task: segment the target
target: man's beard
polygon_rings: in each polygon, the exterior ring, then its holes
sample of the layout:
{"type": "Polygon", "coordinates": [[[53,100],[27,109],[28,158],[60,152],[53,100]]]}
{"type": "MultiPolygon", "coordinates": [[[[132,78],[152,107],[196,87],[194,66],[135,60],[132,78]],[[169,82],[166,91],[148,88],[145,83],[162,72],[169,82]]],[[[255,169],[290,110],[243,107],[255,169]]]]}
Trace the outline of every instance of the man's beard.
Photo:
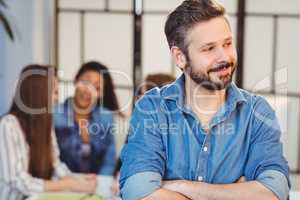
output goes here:
{"type": "Polygon", "coordinates": [[[222,90],[228,87],[232,81],[232,77],[236,68],[234,62],[224,62],[218,63],[216,67],[210,70],[209,70],[207,75],[204,73],[200,72],[196,72],[195,73],[194,68],[191,64],[190,60],[188,59],[187,65],[185,71],[194,82],[199,85],[206,89],[211,91],[222,90]],[[221,76],[219,77],[220,81],[216,82],[212,80],[209,76],[209,73],[214,72],[215,72],[224,68],[230,68],[230,66],[232,70],[231,73],[225,76],[221,76]]]}

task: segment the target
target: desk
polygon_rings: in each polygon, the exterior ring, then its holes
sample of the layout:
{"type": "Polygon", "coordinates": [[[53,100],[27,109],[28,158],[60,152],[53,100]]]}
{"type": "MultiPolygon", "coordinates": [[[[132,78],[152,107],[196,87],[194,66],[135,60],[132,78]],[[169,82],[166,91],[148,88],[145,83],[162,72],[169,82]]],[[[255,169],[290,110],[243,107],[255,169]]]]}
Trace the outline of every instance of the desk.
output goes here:
{"type": "Polygon", "coordinates": [[[112,194],[110,188],[112,184],[113,180],[113,176],[106,176],[100,175],[98,176],[97,177],[97,186],[95,194],[95,196],[89,196],[88,194],[82,193],[61,192],[51,193],[34,194],[28,198],[26,199],[29,200],[61,200],[59,199],[65,200],[66,198],[69,200],[109,200],[113,199],[112,194]]]}

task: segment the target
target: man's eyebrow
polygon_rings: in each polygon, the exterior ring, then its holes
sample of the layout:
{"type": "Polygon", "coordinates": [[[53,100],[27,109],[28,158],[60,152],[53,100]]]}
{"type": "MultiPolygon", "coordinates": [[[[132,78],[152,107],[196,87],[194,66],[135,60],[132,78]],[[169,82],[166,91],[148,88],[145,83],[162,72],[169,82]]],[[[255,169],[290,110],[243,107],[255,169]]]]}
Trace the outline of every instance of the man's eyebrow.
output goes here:
{"type": "Polygon", "coordinates": [[[216,44],[216,42],[211,42],[203,44],[200,46],[200,49],[207,47],[212,46],[216,44]]]}
{"type": "MultiPolygon", "coordinates": [[[[207,42],[209,43],[202,44],[200,47],[200,49],[207,47],[209,47],[214,45],[218,42],[207,42]]],[[[233,38],[234,37],[230,36],[226,38],[222,41],[227,41],[225,42],[232,40],[233,38]]]]}
{"type": "Polygon", "coordinates": [[[230,36],[226,38],[225,37],[224,41],[233,40],[233,38],[234,37],[230,36]]]}

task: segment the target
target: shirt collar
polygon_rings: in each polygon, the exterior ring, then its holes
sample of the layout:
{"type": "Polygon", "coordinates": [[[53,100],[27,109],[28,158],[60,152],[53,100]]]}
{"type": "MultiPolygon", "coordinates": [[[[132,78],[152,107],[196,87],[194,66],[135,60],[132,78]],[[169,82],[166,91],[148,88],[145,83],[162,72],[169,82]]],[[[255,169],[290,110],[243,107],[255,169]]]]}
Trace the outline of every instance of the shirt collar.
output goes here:
{"type": "Polygon", "coordinates": [[[171,100],[175,101],[177,105],[180,109],[184,109],[185,99],[185,77],[183,73],[182,74],[182,75],[177,78],[172,84],[167,85],[163,91],[162,92],[162,97],[167,100],[171,100]]]}
{"type": "Polygon", "coordinates": [[[225,103],[218,112],[217,112],[210,125],[210,127],[214,127],[213,126],[226,120],[231,113],[235,110],[236,110],[238,104],[240,103],[247,102],[245,97],[239,88],[233,82],[227,87],[226,92],[226,99],[225,103]]]}
{"type": "MultiPolygon", "coordinates": [[[[162,93],[162,97],[166,99],[175,101],[177,105],[180,109],[185,110],[185,76],[183,72],[173,83],[169,85],[164,89],[162,93]]],[[[235,109],[237,104],[241,102],[246,102],[246,99],[238,87],[233,83],[232,83],[227,87],[226,92],[226,96],[225,107],[224,105],[222,109],[223,109],[221,113],[231,112],[235,109]]]]}
{"type": "Polygon", "coordinates": [[[239,88],[232,82],[228,87],[226,91],[226,105],[231,107],[235,107],[238,103],[244,102],[248,102],[247,101],[245,97],[239,88]]]}

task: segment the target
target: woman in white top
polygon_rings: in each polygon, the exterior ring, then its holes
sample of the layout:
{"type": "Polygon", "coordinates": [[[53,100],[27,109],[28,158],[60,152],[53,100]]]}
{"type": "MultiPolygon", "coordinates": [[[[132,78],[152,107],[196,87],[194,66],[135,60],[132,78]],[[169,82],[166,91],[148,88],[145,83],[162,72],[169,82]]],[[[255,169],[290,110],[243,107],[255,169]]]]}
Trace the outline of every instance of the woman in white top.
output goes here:
{"type": "Polygon", "coordinates": [[[54,82],[53,69],[52,67],[36,65],[31,65],[24,68],[21,75],[13,101],[12,106],[8,114],[2,117],[0,123],[0,199],[21,199],[35,193],[53,191],[94,192],[96,187],[96,175],[86,175],[79,178],[72,177],[70,172],[66,166],[59,160],[59,152],[52,126],[52,99],[54,82]]]}

